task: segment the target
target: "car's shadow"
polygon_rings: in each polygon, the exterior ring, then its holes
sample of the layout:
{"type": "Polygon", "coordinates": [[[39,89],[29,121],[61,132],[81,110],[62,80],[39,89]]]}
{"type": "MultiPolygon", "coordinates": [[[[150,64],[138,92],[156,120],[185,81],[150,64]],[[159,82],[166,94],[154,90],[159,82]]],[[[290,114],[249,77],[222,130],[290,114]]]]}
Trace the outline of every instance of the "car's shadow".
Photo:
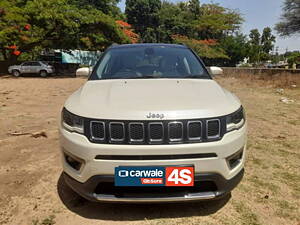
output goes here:
{"type": "Polygon", "coordinates": [[[122,221],[131,221],[162,218],[178,218],[196,216],[207,216],[215,213],[223,207],[224,207],[231,197],[230,194],[223,198],[218,200],[199,202],[163,204],[123,204],[115,203],[111,204],[105,203],[90,202],[79,196],[66,185],[62,175],[61,175],[58,181],[57,186],[58,195],[65,206],[73,212],[83,217],[91,219],[122,221]]]}

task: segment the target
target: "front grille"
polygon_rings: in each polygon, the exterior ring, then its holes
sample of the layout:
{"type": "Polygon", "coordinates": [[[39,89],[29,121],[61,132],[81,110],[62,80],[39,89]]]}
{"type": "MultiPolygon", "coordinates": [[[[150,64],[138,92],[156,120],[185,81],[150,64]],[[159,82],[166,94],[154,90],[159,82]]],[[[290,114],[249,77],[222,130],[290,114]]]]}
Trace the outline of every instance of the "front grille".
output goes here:
{"type": "Polygon", "coordinates": [[[226,117],[222,117],[217,119],[204,119],[167,121],[129,121],[91,120],[85,120],[85,134],[91,142],[95,143],[126,144],[136,145],[147,144],[153,145],[158,144],[168,144],[191,143],[209,142],[212,141],[220,140],[226,131],[226,117]]]}

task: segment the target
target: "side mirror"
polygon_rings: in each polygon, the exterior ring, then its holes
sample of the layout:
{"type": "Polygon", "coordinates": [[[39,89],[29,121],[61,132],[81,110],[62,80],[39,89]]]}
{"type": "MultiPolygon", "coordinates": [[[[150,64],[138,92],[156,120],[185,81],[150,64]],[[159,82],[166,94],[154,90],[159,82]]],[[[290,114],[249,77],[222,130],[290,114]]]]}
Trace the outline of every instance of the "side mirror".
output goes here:
{"type": "Polygon", "coordinates": [[[223,75],[223,69],[219,67],[211,66],[213,67],[209,67],[209,72],[210,70],[211,75],[215,76],[218,75],[223,75]]]}
{"type": "Polygon", "coordinates": [[[92,70],[91,68],[87,67],[82,67],[84,68],[80,68],[76,70],[76,76],[83,76],[88,77],[90,74],[92,70]]]}

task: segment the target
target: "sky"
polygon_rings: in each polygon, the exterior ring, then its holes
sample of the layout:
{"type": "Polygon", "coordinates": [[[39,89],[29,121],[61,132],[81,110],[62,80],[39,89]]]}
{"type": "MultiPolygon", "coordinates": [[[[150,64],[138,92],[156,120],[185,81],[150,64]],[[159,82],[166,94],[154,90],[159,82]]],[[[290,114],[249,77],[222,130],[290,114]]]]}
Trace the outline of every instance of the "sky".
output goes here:
{"type": "MultiPolygon", "coordinates": [[[[268,27],[274,28],[274,26],[280,19],[282,12],[282,7],[284,0],[212,0],[200,0],[201,4],[208,3],[218,3],[222,6],[227,8],[234,9],[238,10],[242,15],[244,17],[245,21],[242,27],[242,32],[245,34],[249,34],[249,30],[257,28],[262,32],[263,28],[268,27]]],[[[276,44],[279,48],[279,52],[282,53],[286,52],[287,48],[290,51],[296,50],[300,50],[300,35],[287,38],[283,38],[279,37],[275,30],[273,32],[275,36],[277,36],[276,44]]],[[[123,11],[125,7],[125,0],[121,0],[119,6],[123,11]]],[[[168,0],[171,2],[175,2],[184,1],[186,0],[168,0]]]]}

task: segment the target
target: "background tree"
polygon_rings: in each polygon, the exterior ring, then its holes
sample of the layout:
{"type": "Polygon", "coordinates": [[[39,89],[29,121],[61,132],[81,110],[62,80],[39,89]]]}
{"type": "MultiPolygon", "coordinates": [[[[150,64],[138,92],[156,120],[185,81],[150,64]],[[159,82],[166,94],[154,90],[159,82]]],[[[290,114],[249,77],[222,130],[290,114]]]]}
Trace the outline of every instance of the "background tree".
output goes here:
{"type": "Polygon", "coordinates": [[[281,36],[289,36],[295,34],[300,33],[300,1],[298,0],[285,0],[283,9],[283,13],[281,18],[281,22],[276,25],[276,29],[281,36]]]}
{"type": "Polygon", "coordinates": [[[187,7],[190,13],[193,17],[193,19],[197,19],[200,15],[201,14],[200,1],[198,0],[189,0],[187,4],[187,7]]]}
{"type": "Polygon", "coordinates": [[[105,14],[101,11],[88,6],[84,8],[80,8],[76,5],[71,3],[67,0],[58,0],[54,1],[42,0],[29,0],[25,1],[3,0],[0,3],[0,9],[5,12],[1,14],[0,33],[1,52],[5,60],[13,62],[19,57],[20,53],[27,52],[32,52],[38,48],[43,49],[47,48],[56,49],[73,49],[98,50],[103,49],[113,43],[127,43],[129,40],[118,27],[113,18],[105,14]]]}
{"type": "Polygon", "coordinates": [[[183,35],[187,35],[187,31],[191,29],[191,25],[185,22],[185,16],[180,6],[176,4],[164,1],[165,2],[162,2],[161,8],[159,11],[159,19],[160,37],[158,41],[160,42],[171,43],[173,42],[172,35],[176,34],[183,35]]]}
{"type": "Polygon", "coordinates": [[[121,20],[117,20],[116,22],[118,25],[122,30],[125,36],[126,35],[128,37],[131,43],[137,43],[139,40],[139,35],[134,32],[131,25],[126,22],[121,20]]]}
{"type": "Polygon", "coordinates": [[[264,28],[261,39],[261,43],[262,47],[261,46],[262,52],[262,60],[269,60],[270,58],[270,53],[274,47],[274,44],[276,40],[276,38],[273,34],[272,36],[272,29],[268,27],[267,27],[265,28],[264,28]]]}
{"type": "Polygon", "coordinates": [[[190,0],[187,2],[172,3],[165,1],[161,2],[160,0],[127,0],[125,12],[129,23],[133,25],[136,31],[140,34],[142,42],[164,42],[171,43],[175,40],[171,37],[174,35],[182,35],[192,39],[198,40],[213,39],[220,40],[225,36],[238,30],[243,20],[241,16],[238,12],[222,7],[216,4],[208,4],[200,5],[200,0],[190,0]]]}
{"type": "Polygon", "coordinates": [[[270,28],[265,28],[261,36],[257,29],[250,31],[249,40],[239,32],[243,19],[240,13],[217,4],[200,4],[200,0],[192,0],[175,3],[158,0],[127,0],[125,14],[121,13],[116,4],[121,0],[57,0],[53,1],[45,0],[0,0],[0,52],[5,60],[13,61],[20,57],[27,57],[31,59],[43,49],[64,49],[101,50],[114,43],[158,42],[171,43],[184,43],[196,50],[199,55],[209,64],[234,66],[245,57],[249,56],[251,62],[256,63],[270,58],[270,52],[274,45],[275,39],[270,28]]]}
{"type": "Polygon", "coordinates": [[[161,7],[161,1],[159,0],[127,0],[126,3],[125,14],[126,12],[127,22],[132,25],[133,25],[134,29],[139,33],[143,42],[156,42],[157,38],[155,33],[155,29],[159,26],[159,17],[158,13],[161,7]]]}
{"type": "Polygon", "coordinates": [[[77,5],[79,8],[83,8],[90,7],[95,8],[98,10],[102,11],[102,12],[111,16],[118,19],[123,18],[121,11],[117,5],[120,1],[121,0],[71,0],[70,3],[73,4],[77,5]]]}
{"type": "Polygon", "coordinates": [[[239,13],[233,10],[228,9],[221,6],[217,4],[205,4],[201,6],[201,16],[197,20],[193,22],[193,29],[195,29],[195,35],[203,39],[220,39],[227,35],[239,30],[242,23],[243,19],[239,13]]]}
{"type": "Polygon", "coordinates": [[[230,58],[228,59],[223,60],[219,63],[218,64],[222,66],[227,66],[234,67],[239,63],[243,61],[248,55],[248,49],[247,36],[244,35],[239,33],[235,33],[234,35],[226,36],[221,42],[221,47],[230,58]]]}
{"type": "Polygon", "coordinates": [[[299,65],[300,63],[300,52],[298,51],[292,51],[294,52],[289,52],[285,53],[285,57],[286,57],[290,67],[293,67],[295,65],[299,65]]]}
{"type": "Polygon", "coordinates": [[[257,63],[260,61],[261,47],[261,35],[258,29],[254,29],[250,31],[249,38],[250,38],[248,43],[249,47],[248,51],[248,55],[251,63],[257,63]]]}
{"type": "Polygon", "coordinates": [[[271,28],[267,27],[263,30],[262,36],[258,30],[259,29],[254,29],[250,31],[248,45],[248,54],[251,63],[258,63],[271,59],[270,51],[274,48],[274,44],[276,40],[276,38],[273,34],[272,36],[272,32],[271,28]]]}
{"type": "Polygon", "coordinates": [[[212,59],[229,59],[229,58],[225,53],[224,51],[217,42],[217,41],[211,39],[207,40],[200,40],[192,39],[182,35],[173,35],[172,37],[175,43],[179,43],[184,44],[191,48],[201,57],[208,62],[212,62],[212,59]]]}

